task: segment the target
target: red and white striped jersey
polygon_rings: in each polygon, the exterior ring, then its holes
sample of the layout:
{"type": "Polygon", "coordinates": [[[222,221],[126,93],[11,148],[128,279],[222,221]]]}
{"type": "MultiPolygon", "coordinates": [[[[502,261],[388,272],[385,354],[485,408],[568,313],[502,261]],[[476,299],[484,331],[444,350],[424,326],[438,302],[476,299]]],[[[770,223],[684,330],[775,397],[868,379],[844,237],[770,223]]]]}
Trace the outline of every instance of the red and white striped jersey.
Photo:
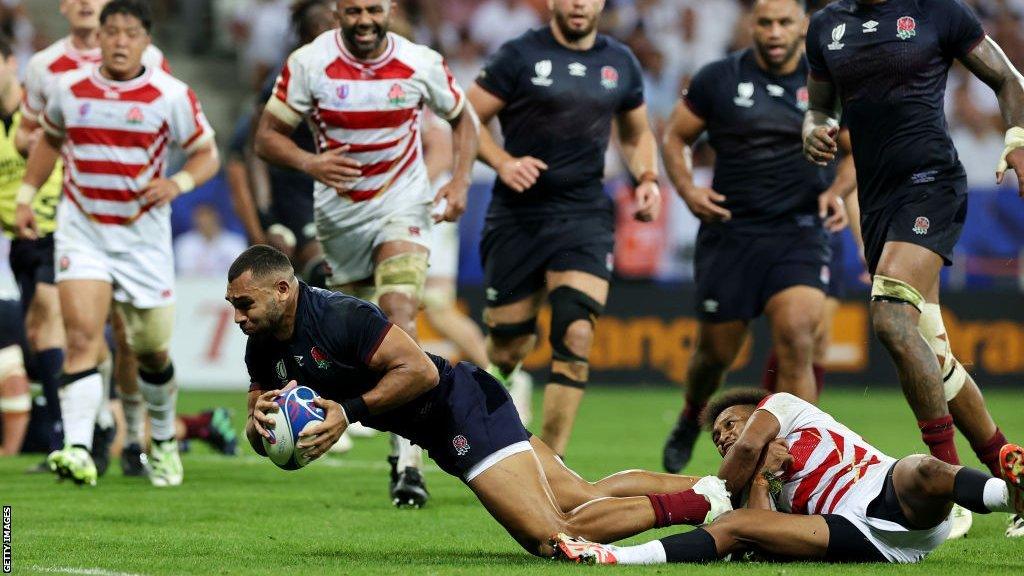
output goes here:
{"type": "Polygon", "coordinates": [[[885,469],[895,461],[867,443],[863,438],[814,405],[788,393],[777,393],[764,398],[758,408],[773,414],[781,424],[778,438],[784,438],[793,460],[783,476],[784,487],[777,501],[779,509],[786,512],[809,515],[833,513],[843,503],[856,483],[862,479],[868,471],[878,467],[885,469]]]}
{"type": "Polygon", "coordinates": [[[97,239],[109,250],[126,250],[139,243],[170,242],[169,205],[154,209],[152,204],[143,204],[140,193],[151,179],[163,177],[170,143],[178,143],[188,154],[211,142],[213,132],[193,91],[185,84],[158,68],[146,68],[142,76],[118,83],[101,76],[98,66],[66,73],[58,80],[57,89],[51,92],[40,123],[49,134],[63,139],[62,155],[64,163],[64,197],[59,212],[66,218],[76,212],[80,224],[92,223],[97,239]]]}
{"type": "MultiPolygon", "coordinates": [[[[311,123],[320,151],[349,145],[351,156],[362,163],[362,177],[343,201],[346,206],[384,196],[389,190],[406,192],[401,198],[386,194],[393,201],[429,202],[430,192],[422,159],[420,121],[422,108],[426,105],[444,119],[453,119],[463,110],[465,97],[440,55],[435,51],[391,33],[387,35],[385,52],[373,61],[357,60],[344,46],[338,30],[326,33],[292,53],[278,78],[266,109],[287,124],[295,126],[305,117],[311,123]]],[[[318,205],[327,200],[326,195],[338,196],[318,182],[318,205]]]]}
{"type": "MultiPolygon", "coordinates": [[[[84,67],[93,68],[101,62],[101,52],[99,47],[87,50],[79,50],[73,47],[70,36],[57,41],[32,56],[27,63],[23,98],[21,106],[22,117],[37,122],[37,116],[44,110],[48,94],[56,84],[56,80],[61,74],[84,67]]],[[[171,71],[163,53],[156,47],[151,45],[143,52],[142,61],[147,68],[161,68],[167,72],[171,71]]]]}

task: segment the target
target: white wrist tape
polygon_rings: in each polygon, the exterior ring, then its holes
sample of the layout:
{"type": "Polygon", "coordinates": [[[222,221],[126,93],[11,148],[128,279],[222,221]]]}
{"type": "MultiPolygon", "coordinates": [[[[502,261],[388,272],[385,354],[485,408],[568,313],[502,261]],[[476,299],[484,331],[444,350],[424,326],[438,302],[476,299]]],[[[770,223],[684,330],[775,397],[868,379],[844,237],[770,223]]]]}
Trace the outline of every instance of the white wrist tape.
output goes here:
{"type": "Polygon", "coordinates": [[[16,204],[31,204],[38,190],[38,188],[27,183],[22,183],[18,190],[16,197],[16,204]]]}
{"type": "Polygon", "coordinates": [[[182,194],[190,192],[195,189],[196,185],[194,178],[189,172],[182,170],[171,177],[170,180],[176,184],[182,194]]]}
{"type": "Polygon", "coordinates": [[[1015,126],[1008,129],[1005,134],[1004,143],[1004,148],[996,170],[997,174],[1005,172],[1008,168],[1008,164],[1006,160],[1008,154],[1014,150],[1020,148],[1024,148],[1024,128],[1015,126]]]}

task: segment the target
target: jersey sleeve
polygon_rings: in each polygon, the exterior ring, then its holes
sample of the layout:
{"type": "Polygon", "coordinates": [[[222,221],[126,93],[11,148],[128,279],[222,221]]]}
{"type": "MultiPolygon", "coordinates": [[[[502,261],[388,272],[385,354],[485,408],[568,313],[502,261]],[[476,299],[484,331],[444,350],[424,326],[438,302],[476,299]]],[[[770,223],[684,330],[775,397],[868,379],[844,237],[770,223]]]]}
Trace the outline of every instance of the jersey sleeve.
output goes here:
{"type": "Polygon", "coordinates": [[[36,64],[35,60],[30,60],[26,72],[23,96],[21,106],[22,118],[35,122],[39,121],[39,116],[43,111],[45,104],[45,78],[44,69],[36,64]]]}
{"type": "Polygon", "coordinates": [[[816,410],[813,405],[789,393],[778,393],[768,396],[757,408],[764,410],[776,417],[780,424],[779,438],[787,436],[794,430],[800,427],[799,423],[807,414],[809,410],[816,410]]]}
{"type": "Polygon", "coordinates": [[[38,121],[46,133],[57,138],[63,138],[65,134],[65,122],[62,105],[63,94],[68,93],[60,89],[53,89],[47,96],[44,108],[38,117],[38,121]]]}
{"type": "Polygon", "coordinates": [[[642,68],[638,60],[632,52],[628,52],[629,82],[627,86],[622,100],[618,109],[620,113],[632,110],[644,104],[645,100],[642,68]]]}
{"type": "Polygon", "coordinates": [[[820,31],[823,24],[823,12],[820,11],[811,17],[805,41],[805,51],[808,63],[811,78],[817,81],[831,81],[831,74],[828,69],[822,50],[821,37],[820,31]]]}
{"type": "Polygon", "coordinates": [[[274,380],[269,363],[267,354],[264,353],[258,343],[256,337],[249,337],[247,342],[245,356],[245,362],[250,379],[249,391],[261,391],[274,389],[274,380]]]}
{"type": "Polygon", "coordinates": [[[291,54],[276,79],[272,95],[267,101],[265,109],[279,120],[293,127],[299,124],[312,107],[312,98],[303,61],[304,50],[312,45],[308,45],[297,50],[291,54]]]}
{"type": "Polygon", "coordinates": [[[960,58],[965,56],[979,44],[985,38],[985,33],[980,21],[971,8],[964,4],[963,0],[942,0],[942,9],[946,14],[940,14],[936,20],[939,24],[940,44],[945,54],[950,58],[960,58]]]}
{"type": "Polygon", "coordinates": [[[426,103],[438,116],[446,120],[452,120],[460,114],[465,104],[465,96],[443,58],[437,54],[427,67],[424,76],[426,87],[426,103]]]}
{"type": "Polygon", "coordinates": [[[191,153],[199,149],[211,141],[214,136],[213,131],[192,88],[187,88],[184,94],[170,100],[170,112],[169,125],[172,138],[181,145],[182,149],[187,153],[191,153]]]}
{"type": "Polygon", "coordinates": [[[714,93],[715,79],[716,75],[712,69],[713,64],[703,66],[691,80],[690,84],[683,94],[683,100],[687,107],[696,115],[702,119],[706,120],[710,119],[713,113],[715,100],[714,93]]]}
{"type": "Polygon", "coordinates": [[[326,338],[325,345],[329,354],[347,363],[366,368],[392,326],[378,307],[354,298],[344,298],[330,303],[326,309],[330,316],[323,325],[332,327],[326,338]]]}
{"type": "Polygon", "coordinates": [[[476,83],[484,89],[507,103],[514,99],[518,83],[517,79],[521,61],[516,50],[510,43],[506,43],[488,59],[476,79],[476,83]]]}

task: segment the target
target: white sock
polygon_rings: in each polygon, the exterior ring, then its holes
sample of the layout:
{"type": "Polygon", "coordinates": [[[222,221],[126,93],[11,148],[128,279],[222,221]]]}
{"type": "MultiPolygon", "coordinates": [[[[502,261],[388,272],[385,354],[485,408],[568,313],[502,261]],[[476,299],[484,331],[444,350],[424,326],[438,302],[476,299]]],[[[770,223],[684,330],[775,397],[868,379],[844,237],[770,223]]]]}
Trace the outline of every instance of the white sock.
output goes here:
{"type": "Polygon", "coordinates": [[[126,443],[130,444],[135,443],[141,446],[144,442],[143,436],[145,423],[146,409],[146,403],[140,391],[130,394],[122,394],[121,397],[126,423],[126,443]]]}
{"type": "Polygon", "coordinates": [[[65,445],[79,445],[91,450],[94,428],[102,401],[103,392],[102,377],[94,372],[89,375],[69,383],[61,388],[59,392],[65,440],[65,445]]]}
{"type": "Polygon", "coordinates": [[[1009,489],[1005,481],[999,478],[991,478],[986,482],[983,493],[983,502],[986,508],[993,512],[998,512],[1015,513],[1015,508],[1011,505],[1009,495],[1009,489]]]}
{"type": "Polygon", "coordinates": [[[144,377],[140,379],[139,386],[141,394],[146,399],[151,428],[152,439],[161,441],[175,439],[175,425],[177,390],[176,380],[172,377],[164,383],[154,384],[147,382],[144,377]]]}
{"type": "Polygon", "coordinates": [[[423,458],[423,450],[418,446],[412,445],[410,441],[402,437],[398,437],[398,444],[399,448],[398,453],[399,458],[397,468],[400,472],[409,467],[413,467],[422,470],[423,458]]]}
{"type": "Polygon", "coordinates": [[[111,377],[112,373],[112,362],[109,354],[106,359],[96,368],[102,380],[103,388],[103,394],[97,421],[100,428],[107,429],[115,425],[113,413],[110,407],[110,397],[112,381],[111,377]]]}
{"type": "Polygon", "coordinates": [[[667,562],[666,553],[663,545],[660,540],[654,540],[640,545],[619,547],[615,546],[609,546],[613,551],[616,557],[618,564],[628,565],[663,564],[667,562]]]}

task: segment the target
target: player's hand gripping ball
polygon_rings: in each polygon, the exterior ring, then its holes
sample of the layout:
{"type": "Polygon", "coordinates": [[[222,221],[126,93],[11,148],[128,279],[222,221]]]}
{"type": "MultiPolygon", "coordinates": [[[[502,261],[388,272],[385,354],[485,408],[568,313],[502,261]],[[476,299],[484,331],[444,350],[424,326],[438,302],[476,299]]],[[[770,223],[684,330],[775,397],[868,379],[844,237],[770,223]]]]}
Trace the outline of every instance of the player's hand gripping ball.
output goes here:
{"type": "Polygon", "coordinates": [[[314,400],[318,395],[309,387],[299,386],[286,391],[274,400],[278,405],[278,411],[267,413],[274,421],[274,427],[267,430],[271,438],[262,437],[264,448],[272,463],[285,470],[296,470],[311,462],[302,452],[296,449],[299,435],[304,429],[324,420],[325,416],[324,410],[315,404],[314,400]]]}

